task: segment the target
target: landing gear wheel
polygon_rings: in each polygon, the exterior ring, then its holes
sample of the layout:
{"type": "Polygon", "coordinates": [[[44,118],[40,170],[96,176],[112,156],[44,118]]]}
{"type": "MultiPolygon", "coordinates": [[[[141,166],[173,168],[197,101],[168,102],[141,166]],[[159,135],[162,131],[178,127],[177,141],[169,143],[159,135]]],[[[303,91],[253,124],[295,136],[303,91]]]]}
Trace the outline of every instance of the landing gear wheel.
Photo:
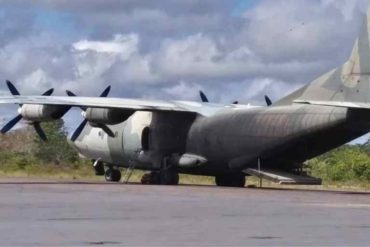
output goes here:
{"type": "Polygon", "coordinates": [[[224,175],[219,175],[215,177],[215,181],[217,186],[232,187],[244,187],[245,185],[246,180],[244,175],[240,174],[222,174],[224,175]]]}
{"type": "Polygon", "coordinates": [[[141,181],[142,184],[146,184],[159,185],[160,183],[160,179],[159,172],[149,172],[151,173],[147,173],[142,176],[141,181]]]}
{"type": "Polygon", "coordinates": [[[165,169],[167,170],[162,170],[160,173],[160,184],[163,185],[178,185],[179,183],[179,177],[178,173],[174,171],[171,169],[165,169]]]}
{"type": "Polygon", "coordinates": [[[96,176],[101,176],[105,175],[104,164],[103,162],[99,161],[94,161],[93,159],[93,166],[95,173],[96,176]]]}
{"type": "Polygon", "coordinates": [[[116,169],[108,168],[105,173],[105,177],[106,181],[111,182],[119,182],[121,178],[121,173],[120,171],[116,169]]]}

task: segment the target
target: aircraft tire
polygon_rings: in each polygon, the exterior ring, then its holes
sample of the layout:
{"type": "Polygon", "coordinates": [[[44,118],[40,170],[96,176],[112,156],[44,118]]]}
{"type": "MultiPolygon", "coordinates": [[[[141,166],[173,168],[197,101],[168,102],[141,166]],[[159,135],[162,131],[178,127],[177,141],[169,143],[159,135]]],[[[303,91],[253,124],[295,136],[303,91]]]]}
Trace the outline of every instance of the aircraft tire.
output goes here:
{"type": "Polygon", "coordinates": [[[179,177],[178,173],[173,171],[169,169],[167,169],[160,172],[160,184],[163,185],[178,185],[179,183],[179,177]]]}
{"type": "Polygon", "coordinates": [[[244,187],[245,185],[246,180],[244,175],[240,174],[226,174],[224,175],[219,175],[215,177],[215,181],[217,186],[230,187],[244,187]]]}
{"type": "Polygon", "coordinates": [[[108,168],[105,173],[105,177],[106,181],[111,182],[119,182],[121,178],[121,173],[120,171],[116,169],[108,168]]]}
{"type": "Polygon", "coordinates": [[[141,179],[141,183],[144,184],[159,185],[160,183],[160,176],[159,172],[152,171],[152,172],[144,174],[141,179]]]}

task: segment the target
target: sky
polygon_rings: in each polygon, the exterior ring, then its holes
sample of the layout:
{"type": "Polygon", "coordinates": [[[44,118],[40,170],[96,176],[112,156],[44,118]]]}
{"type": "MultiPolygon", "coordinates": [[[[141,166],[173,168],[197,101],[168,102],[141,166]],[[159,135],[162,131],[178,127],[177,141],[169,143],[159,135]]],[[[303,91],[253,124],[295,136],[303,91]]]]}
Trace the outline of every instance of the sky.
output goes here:
{"type": "MultiPolygon", "coordinates": [[[[11,80],[23,94],[39,94],[54,86],[57,95],[65,95],[66,88],[82,96],[96,96],[108,85],[112,86],[111,96],[118,97],[176,100],[199,100],[198,90],[203,90],[212,102],[227,103],[237,100],[242,103],[264,104],[263,95],[268,94],[273,101],[277,100],[329,70],[340,65],[348,58],[370,0],[175,0],[148,1],[128,0],[40,0],[36,1],[22,0],[0,1],[0,94],[8,94],[5,83],[1,87],[1,81],[11,80]]],[[[70,126],[80,119],[78,109],[66,116],[70,126]]],[[[1,106],[2,119],[8,119],[16,113],[1,106]]]]}

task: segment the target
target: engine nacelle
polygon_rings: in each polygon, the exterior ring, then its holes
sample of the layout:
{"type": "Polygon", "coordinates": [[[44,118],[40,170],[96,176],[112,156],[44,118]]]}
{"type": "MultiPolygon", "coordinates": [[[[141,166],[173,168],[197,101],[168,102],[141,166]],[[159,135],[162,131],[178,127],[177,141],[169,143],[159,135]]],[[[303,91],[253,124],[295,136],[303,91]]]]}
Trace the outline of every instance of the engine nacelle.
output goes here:
{"type": "Polygon", "coordinates": [[[19,108],[19,112],[25,120],[38,122],[42,121],[46,121],[55,120],[61,118],[65,112],[65,106],[47,105],[25,104],[19,108]]]}
{"type": "Polygon", "coordinates": [[[83,115],[85,119],[94,124],[105,124],[114,125],[122,122],[128,119],[135,111],[131,110],[121,109],[117,109],[99,108],[87,108],[83,115]]]}

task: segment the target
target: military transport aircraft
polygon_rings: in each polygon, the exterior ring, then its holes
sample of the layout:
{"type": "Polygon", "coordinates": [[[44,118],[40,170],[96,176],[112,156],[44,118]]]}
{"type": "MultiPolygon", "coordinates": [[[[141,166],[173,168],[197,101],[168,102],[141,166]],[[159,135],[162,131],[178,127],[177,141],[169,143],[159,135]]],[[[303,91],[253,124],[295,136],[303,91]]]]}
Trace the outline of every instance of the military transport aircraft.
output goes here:
{"type": "Polygon", "coordinates": [[[60,96],[50,96],[51,89],[40,96],[21,96],[11,83],[6,82],[13,96],[0,98],[0,103],[12,103],[19,104],[19,115],[3,127],[2,133],[9,131],[19,120],[23,119],[32,124],[41,138],[46,139],[39,122],[60,119],[72,107],[78,107],[82,109],[83,121],[70,138],[70,142],[85,157],[93,160],[97,174],[104,175],[108,181],[118,181],[122,178],[118,167],[134,168],[151,171],[143,177],[143,183],[160,184],[178,184],[180,173],[214,176],[218,186],[244,187],[246,175],[262,175],[282,181],[312,183],[313,179],[301,180],[286,174],[294,174],[303,162],[357,138],[369,132],[370,124],[370,19],[368,14],[361,33],[355,44],[349,60],[339,67],[330,71],[302,88],[274,103],[266,97],[267,107],[233,104],[224,105],[209,103],[207,97],[202,95],[203,102],[168,101],[112,98],[108,98],[109,87],[98,97],[79,97],[68,91],[68,97],[60,96]]]}

